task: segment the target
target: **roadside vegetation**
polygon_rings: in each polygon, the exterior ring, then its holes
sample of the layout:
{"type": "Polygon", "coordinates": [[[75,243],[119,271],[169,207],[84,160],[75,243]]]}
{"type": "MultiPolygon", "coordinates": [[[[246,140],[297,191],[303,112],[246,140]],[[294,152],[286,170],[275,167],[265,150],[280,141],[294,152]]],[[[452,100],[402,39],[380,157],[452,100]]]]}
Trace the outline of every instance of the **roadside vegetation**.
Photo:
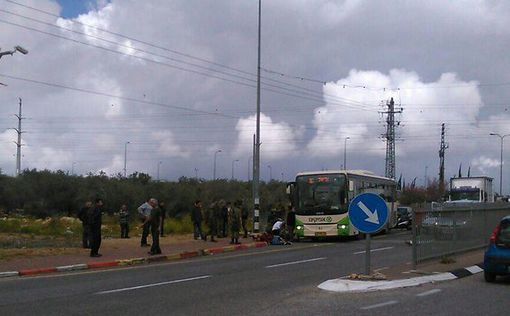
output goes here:
{"type": "MultiPolygon", "coordinates": [[[[103,238],[116,238],[120,236],[117,212],[122,204],[126,204],[130,212],[130,235],[135,236],[141,234],[136,208],[149,198],[154,197],[165,202],[167,213],[165,224],[165,232],[172,234],[187,234],[192,232],[192,225],[189,214],[195,199],[201,199],[205,208],[213,200],[218,199],[231,200],[242,199],[248,207],[252,209],[251,182],[221,179],[213,181],[183,177],[174,182],[154,181],[148,174],[134,173],[125,178],[120,175],[108,176],[104,173],[83,176],[71,175],[62,171],[35,170],[26,170],[18,177],[11,177],[0,173],[0,248],[74,247],[80,247],[82,229],[80,221],[76,218],[76,214],[86,201],[101,198],[105,201],[102,232],[103,238]]],[[[281,209],[288,203],[285,193],[285,183],[276,180],[269,183],[261,182],[261,210],[281,209]]]]}

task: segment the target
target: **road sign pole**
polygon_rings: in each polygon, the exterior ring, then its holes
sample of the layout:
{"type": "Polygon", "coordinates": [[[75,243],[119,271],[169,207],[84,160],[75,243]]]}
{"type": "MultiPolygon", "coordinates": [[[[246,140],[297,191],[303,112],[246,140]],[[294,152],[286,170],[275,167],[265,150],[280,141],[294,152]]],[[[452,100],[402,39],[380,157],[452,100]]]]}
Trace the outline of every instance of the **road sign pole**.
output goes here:
{"type": "Polygon", "coordinates": [[[348,214],[351,224],[359,231],[366,234],[365,269],[365,274],[370,275],[371,271],[370,267],[371,251],[371,234],[379,231],[387,225],[390,215],[385,201],[379,195],[372,193],[362,193],[354,198],[349,205],[348,214]]]}
{"type": "Polygon", "coordinates": [[[371,263],[371,250],[371,234],[367,233],[369,234],[366,234],[366,241],[365,260],[365,273],[366,275],[370,275],[371,271],[370,267],[371,263]]]}

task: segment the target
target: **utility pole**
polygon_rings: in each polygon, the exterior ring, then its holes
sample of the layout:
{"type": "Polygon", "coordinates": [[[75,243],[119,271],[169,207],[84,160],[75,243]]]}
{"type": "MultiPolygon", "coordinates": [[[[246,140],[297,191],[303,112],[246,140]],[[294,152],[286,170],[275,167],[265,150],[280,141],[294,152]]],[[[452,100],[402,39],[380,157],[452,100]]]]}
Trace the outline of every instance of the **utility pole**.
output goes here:
{"type": "Polygon", "coordinates": [[[127,145],[131,143],[128,141],[126,142],[125,142],[124,159],[124,168],[123,170],[124,176],[125,179],[127,175],[127,145]]]}
{"type": "Polygon", "coordinates": [[[444,168],[445,170],[445,152],[448,147],[449,147],[445,140],[445,123],[442,123],[441,132],[441,140],[439,154],[440,161],[439,172],[439,191],[441,195],[444,193],[445,189],[444,168]]]}
{"type": "Polygon", "coordinates": [[[22,100],[23,99],[19,98],[19,114],[15,115],[18,119],[18,127],[13,129],[17,132],[17,142],[15,142],[16,146],[17,146],[16,161],[16,176],[19,176],[21,172],[21,149],[22,145],[21,140],[21,134],[25,132],[22,131],[22,121],[24,118],[22,115],[22,100]]]}
{"type": "Polygon", "coordinates": [[[387,110],[381,113],[384,115],[387,115],[386,122],[386,133],[382,135],[386,142],[386,147],[385,170],[385,177],[395,179],[396,164],[395,159],[395,143],[396,139],[395,134],[395,130],[396,126],[400,125],[400,122],[395,122],[395,114],[400,114],[404,110],[401,108],[395,111],[395,105],[394,100],[392,97],[386,104],[387,110]]]}
{"type": "Polygon", "coordinates": [[[260,116],[261,82],[260,78],[261,64],[261,0],[258,0],[258,28],[257,71],[257,87],[256,110],[257,108],[256,123],[255,152],[253,162],[253,189],[254,207],[253,230],[254,234],[259,232],[259,216],[260,208],[259,191],[260,169],[260,146],[261,142],[260,137],[260,116]]]}

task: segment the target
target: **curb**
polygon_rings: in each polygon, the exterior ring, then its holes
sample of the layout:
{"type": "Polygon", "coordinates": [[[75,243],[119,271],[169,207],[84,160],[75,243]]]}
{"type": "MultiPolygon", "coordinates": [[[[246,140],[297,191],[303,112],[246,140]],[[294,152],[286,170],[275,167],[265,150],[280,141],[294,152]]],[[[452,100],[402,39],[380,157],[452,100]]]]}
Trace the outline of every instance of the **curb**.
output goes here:
{"type": "Polygon", "coordinates": [[[430,275],[404,279],[400,279],[388,281],[364,281],[344,279],[341,278],[328,280],[318,285],[318,288],[331,292],[344,293],[348,292],[353,293],[365,292],[410,287],[430,283],[453,280],[473,275],[483,271],[483,264],[479,264],[468,267],[453,270],[448,272],[440,273],[435,273],[430,275]]]}
{"type": "Polygon", "coordinates": [[[113,261],[101,262],[93,262],[86,264],[75,264],[71,265],[45,268],[24,269],[19,271],[12,271],[0,272],[0,278],[3,278],[19,276],[30,276],[60,272],[76,271],[81,270],[105,268],[111,267],[136,265],[157,262],[173,261],[211,255],[224,253],[243,250],[254,248],[259,248],[268,246],[267,242],[252,242],[254,243],[227,246],[196,250],[197,251],[186,251],[179,253],[149,257],[145,257],[126,259],[118,259],[113,261]]]}
{"type": "Polygon", "coordinates": [[[480,263],[473,266],[458,269],[450,271],[448,272],[459,278],[461,278],[473,275],[484,271],[483,267],[483,263],[480,263]]]}

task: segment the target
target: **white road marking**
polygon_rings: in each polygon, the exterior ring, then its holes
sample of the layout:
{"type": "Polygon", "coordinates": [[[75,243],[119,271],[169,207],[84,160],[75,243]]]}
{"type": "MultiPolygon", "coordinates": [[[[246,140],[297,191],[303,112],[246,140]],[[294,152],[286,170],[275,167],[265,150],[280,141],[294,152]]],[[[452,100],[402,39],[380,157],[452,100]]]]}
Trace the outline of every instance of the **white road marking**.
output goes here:
{"type": "Polygon", "coordinates": [[[297,261],[284,263],[280,264],[271,265],[264,267],[267,268],[272,268],[284,266],[297,264],[311,262],[322,260],[326,259],[326,257],[319,257],[321,258],[316,258],[304,260],[297,261]]]}
{"type": "MultiPolygon", "coordinates": [[[[392,246],[390,247],[386,247],[374,249],[371,249],[370,252],[373,252],[387,250],[395,248],[392,246]]],[[[358,252],[353,253],[354,255],[363,254],[367,251],[360,251],[358,252]]]]}
{"type": "Polygon", "coordinates": [[[145,288],[158,286],[171,284],[187,282],[197,280],[204,279],[212,277],[211,275],[204,275],[206,276],[201,276],[183,279],[169,281],[150,284],[137,286],[118,289],[103,291],[102,291],[95,293],[100,295],[104,294],[108,294],[121,292],[135,290],[145,288]]]}
{"type": "Polygon", "coordinates": [[[467,270],[473,274],[479,273],[483,271],[483,269],[475,265],[476,266],[467,267],[466,270],[467,270]]]}
{"type": "Polygon", "coordinates": [[[418,297],[423,297],[431,295],[438,293],[442,291],[441,289],[433,289],[416,295],[418,297]]]}
{"type": "Polygon", "coordinates": [[[359,308],[362,310],[366,310],[373,309],[386,306],[393,305],[398,303],[398,301],[393,300],[391,301],[390,301],[373,305],[363,307],[359,308]]]}

